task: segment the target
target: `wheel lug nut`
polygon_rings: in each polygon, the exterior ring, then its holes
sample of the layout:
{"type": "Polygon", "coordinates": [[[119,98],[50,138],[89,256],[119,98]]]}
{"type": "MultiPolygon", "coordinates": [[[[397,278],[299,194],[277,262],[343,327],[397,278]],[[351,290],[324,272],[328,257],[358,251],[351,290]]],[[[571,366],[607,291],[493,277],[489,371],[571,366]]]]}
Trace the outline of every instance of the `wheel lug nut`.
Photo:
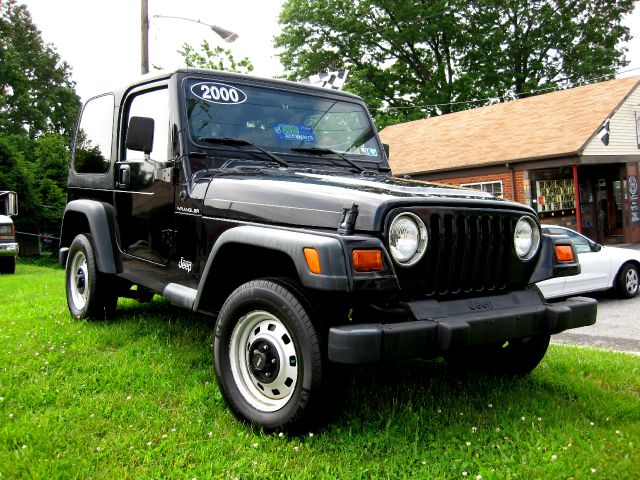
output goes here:
{"type": "Polygon", "coordinates": [[[265,376],[268,377],[272,376],[271,375],[271,373],[269,372],[265,372],[265,376]]]}
{"type": "Polygon", "coordinates": [[[276,363],[276,359],[274,357],[271,361],[272,364],[275,364],[276,363]]]}
{"type": "Polygon", "coordinates": [[[269,350],[269,346],[266,344],[262,347],[263,351],[265,351],[269,350]]]}

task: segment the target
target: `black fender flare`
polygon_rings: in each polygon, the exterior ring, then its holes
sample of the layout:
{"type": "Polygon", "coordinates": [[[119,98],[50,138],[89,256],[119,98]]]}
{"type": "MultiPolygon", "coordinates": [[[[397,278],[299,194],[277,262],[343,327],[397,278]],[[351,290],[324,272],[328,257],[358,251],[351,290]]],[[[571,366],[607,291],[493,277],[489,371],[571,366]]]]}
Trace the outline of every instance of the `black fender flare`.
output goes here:
{"type": "Polygon", "coordinates": [[[122,262],[117,245],[117,225],[115,221],[115,212],[112,205],[94,200],[82,199],[69,202],[65,209],[61,232],[61,240],[60,261],[64,264],[69,246],[76,234],[84,232],[77,232],[73,225],[66,224],[70,218],[69,213],[74,212],[83,215],[86,219],[89,231],[93,240],[98,270],[103,273],[114,274],[122,271],[122,262]]]}
{"type": "Polygon", "coordinates": [[[247,245],[276,251],[287,255],[292,261],[295,266],[300,282],[306,287],[311,289],[333,291],[348,291],[350,287],[349,271],[342,242],[334,236],[317,234],[313,233],[248,225],[244,225],[230,229],[221,234],[213,246],[203,270],[197,294],[193,306],[194,311],[198,309],[205,284],[210,275],[217,275],[212,270],[217,255],[224,246],[232,244],[247,245]],[[319,255],[322,270],[321,274],[314,274],[308,268],[303,251],[305,247],[315,248],[319,255]]]}
{"type": "Polygon", "coordinates": [[[581,271],[577,253],[575,247],[567,235],[552,235],[542,234],[541,237],[540,251],[538,260],[534,270],[530,278],[529,283],[535,283],[555,277],[560,277],[578,275],[581,271]],[[560,262],[556,257],[555,250],[555,246],[570,246],[573,252],[573,261],[560,262]]]}

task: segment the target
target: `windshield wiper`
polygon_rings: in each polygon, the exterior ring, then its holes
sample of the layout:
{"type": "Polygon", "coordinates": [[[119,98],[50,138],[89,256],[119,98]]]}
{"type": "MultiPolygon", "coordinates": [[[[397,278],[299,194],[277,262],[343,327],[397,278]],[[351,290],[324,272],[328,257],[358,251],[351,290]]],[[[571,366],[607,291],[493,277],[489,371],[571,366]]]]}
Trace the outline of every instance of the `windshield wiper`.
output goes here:
{"type": "Polygon", "coordinates": [[[337,156],[359,171],[364,173],[365,169],[361,167],[351,160],[344,155],[338,152],[328,148],[320,147],[297,147],[295,148],[291,148],[292,151],[322,155],[328,154],[332,154],[337,156]]]}
{"type": "Polygon", "coordinates": [[[255,148],[259,151],[264,154],[272,160],[283,166],[287,167],[289,166],[288,162],[265,149],[258,145],[248,141],[240,138],[218,137],[200,137],[197,139],[210,143],[215,144],[228,145],[236,147],[245,146],[251,146],[255,148]]]}

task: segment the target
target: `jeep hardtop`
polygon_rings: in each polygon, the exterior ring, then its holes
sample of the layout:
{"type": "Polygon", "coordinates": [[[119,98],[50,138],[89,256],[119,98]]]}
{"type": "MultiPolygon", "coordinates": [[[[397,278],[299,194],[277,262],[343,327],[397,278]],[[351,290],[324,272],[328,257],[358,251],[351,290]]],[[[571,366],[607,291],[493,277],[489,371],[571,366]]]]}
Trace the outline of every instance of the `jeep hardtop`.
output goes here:
{"type": "Polygon", "coordinates": [[[534,283],[551,277],[578,273],[577,255],[567,238],[543,236],[534,210],[521,204],[497,199],[482,192],[396,178],[391,175],[386,149],[361,98],[347,93],[295,83],[207,70],[183,69],[144,78],[122,90],[93,97],[84,104],[78,124],[68,177],[68,200],[62,225],[60,259],[66,267],[66,292],[70,313],[76,318],[113,316],[118,296],[146,300],[157,294],[190,311],[213,315],[214,330],[213,355],[216,376],[224,398],[238,417],[269,429],[297,429],[318,418],[332,401],[331,377],[339,365],[444,356],[509,374],[527,374],[543,359],[552,333],[595,323],[596,302],[582,297],[547,305],[534,283]]]}

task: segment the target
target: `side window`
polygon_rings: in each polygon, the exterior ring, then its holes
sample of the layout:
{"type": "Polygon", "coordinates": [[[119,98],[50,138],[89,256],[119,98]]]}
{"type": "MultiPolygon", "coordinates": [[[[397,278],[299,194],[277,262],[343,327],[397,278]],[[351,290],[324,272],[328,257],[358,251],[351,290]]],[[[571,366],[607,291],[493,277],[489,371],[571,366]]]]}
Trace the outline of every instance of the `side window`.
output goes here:
{"type": "Polygon", "coordinates": [[[560,228],[548,227],[545,229],[547,233],[553,235],[564,235],[568,237],[576,249],[576,253],[582,253],[591,252],[591,246],[587,239],[586,239],[580,235],[568,230],[560,228]]]}
{"type": "Polygon", "coordinates": [[[105,173],[109,170],[111,157],[112,127],[114,103],[113,95],[107,94],[89,100],[85,105],[82,111],[80,123],[76,138],[73,162],[75,173],[105,173]]]}
{"type": "MultiPolygon", "coordinates": [[[[130,101],[126,123],[127,127],[131,116],[154,118],[154,138],[152,150],[150,157],[154,160],[161,161],[168,160],[169,138],[169,100],[168,89],[164,88],[138,94],[130,101]]],[[[125,153],[125,159],[129,161],[134,160],[144,160],[144,153],[127,149],[125,153]]]]}
{"type": "Polygon", "coordinates": [[[571,232],[567,232],[567,236],[568,235],[575,248],[577,253],[583,253],[592,252],[591,247],[588,241],[583,237],[575,234],[571,232]]]}

